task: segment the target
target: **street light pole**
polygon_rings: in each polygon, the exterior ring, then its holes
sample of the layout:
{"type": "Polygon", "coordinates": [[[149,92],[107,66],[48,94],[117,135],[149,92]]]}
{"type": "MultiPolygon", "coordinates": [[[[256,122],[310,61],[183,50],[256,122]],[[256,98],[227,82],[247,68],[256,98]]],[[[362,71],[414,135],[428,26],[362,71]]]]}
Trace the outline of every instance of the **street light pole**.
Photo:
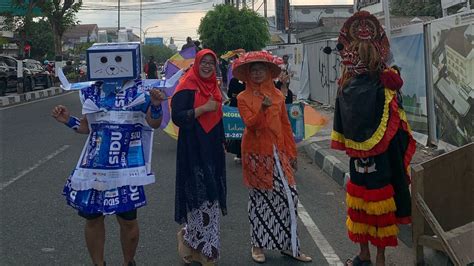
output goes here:
{"type": "Polygon", "coordinates": [[[143,43],[144,43],[142,37],[142,0],[140,0],[140,42],[143,43]]]}
{"type": "Polygon", "coordinates": [[[148,30],[159,27],[160,26],[151,26],[153,27],[149,27],[145,29],[144,34],[144,38],[146,41],[146,35],[148,31],[148,30]]]}
{"type": "Polygon", "coordinates": [[[141,27],[134,27],[132,26],[131,28],[139,29],[140,31],[140,39],[141,43],[143,43],[144,44],[146,39],[146,35],[148,31],[148,30],[159,27],[160,26],[154,26],[148,27],[143,31],[141,27]],[[142,38],[143,35],[143,40],[142,38]]]}

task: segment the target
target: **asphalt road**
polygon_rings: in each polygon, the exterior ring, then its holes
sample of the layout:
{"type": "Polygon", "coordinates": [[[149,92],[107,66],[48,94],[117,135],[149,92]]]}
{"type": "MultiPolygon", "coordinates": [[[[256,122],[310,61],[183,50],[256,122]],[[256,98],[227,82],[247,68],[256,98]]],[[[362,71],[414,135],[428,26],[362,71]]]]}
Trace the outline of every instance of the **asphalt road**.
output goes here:
{"type": "MultiPolygon", "coordinates": [[[[61,193],[65,180],[75,165],[87,136],[76,134],[50,117],[50,110],[57,104],[65,104],[76,115],[80,113],[79,99],[76,93],[70,93],[27,104],[0,109],[1,128],[0,133],[1,152],[0,187],[0,265],[91,265],[83,235],[84,220],[71,208],[67,206],[61,193]]],[[[312,263],[298,263],[275,252],[266,252],[268,265],[328,265],[343,261],[355,254],[357,247],[346,238],[344,191],[307,158],[304,152],[300,152],[297,184],[301,206],[298,227],[302,250],[314,258],[312,263]]],[[[156,183],[146,187],[148,206],[139,209],[140,239],[136,260],[139,265],[183,265],[177,255],[176,242],[176,233],[179,227],[174,221],[174,191],[176,142],[160,130],[155,130],[153,155],[153,169],[157,177],[156,183]]],[[[229,214],[222,219],[221,228],[222,250],[219,265],[255,265],[251,258],[247,206],[248,192],[242,183],[241,166],[234,163],[232,155],[227,155],[228,204],[229,214]]],[[[122,260],[117,224],[114,217],[107,217],[106,222],[106,260],[108,265],[120,265],[122,260]]]]}

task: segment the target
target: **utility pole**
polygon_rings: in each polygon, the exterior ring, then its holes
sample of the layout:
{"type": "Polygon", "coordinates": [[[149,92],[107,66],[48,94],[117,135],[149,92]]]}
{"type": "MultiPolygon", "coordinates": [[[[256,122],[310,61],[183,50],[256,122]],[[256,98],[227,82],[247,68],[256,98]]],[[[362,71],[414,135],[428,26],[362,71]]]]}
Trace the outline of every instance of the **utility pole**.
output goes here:
{"type": "Polygon", "coordinates": [[[120,29],[120,0],[118,0],[118,25],[117,34],[118,36],[118,32],[120,29]]]}
{"type": "Polygon", "coordinates": [[[236,8],[239,9],[240,7],[240,0],[236,0],[236,8]]]}
{"type": "Polygon", "coordinates": [[[264,17],[267,18],[267,0],[265,0],[263,1],[264,5],[264,17]]]}
{"type": "Polygon", "coordinates": [[[386,30],[385,31],[388,39],[390,40],[391,36],[391,30],[390,15],[389,4],[389,0],[384,0],[386,1],[382,1],[383,5],[383,7],[384,17],[386,30]]]}
{"type": "Polygon", "coordinates": [[[255,0],[250,1],[252,2],[252,10],[255,11],[255,5],[253,4],[255,4],[254,1],[255,0]]]}
{"type": "Polygon", "coordinates": [[[291,42],[291,33],[290,10],[290,5],[289,0],[286,0],[285,3],[285,24],[288,35],[288,44],[292,43],[291,42]]]}

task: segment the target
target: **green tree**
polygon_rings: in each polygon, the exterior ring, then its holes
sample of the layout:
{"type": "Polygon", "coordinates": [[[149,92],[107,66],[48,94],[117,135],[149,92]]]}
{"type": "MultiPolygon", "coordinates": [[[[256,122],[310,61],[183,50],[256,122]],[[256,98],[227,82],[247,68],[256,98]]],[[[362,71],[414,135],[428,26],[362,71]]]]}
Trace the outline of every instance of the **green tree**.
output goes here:
{"type": "Polygon", "coordinates": [[[53,34],[52,37],[54,45],[54,50],[56,55],[62,55],[62,36],[66,30],[77,23],[76,14],[82,5],[82,0],[13,0],[12,4],[16,7],[24,10],[24,16],[15,16],[12,14],[5,14],[7,19],[5,23],[7,25],[6,29],[18,32],[20,36],[20,50],[23,54],[23,49],[27,36],[31,36],[35,32],[30,28],[33,27],[33,8],[40,8],[43,17],[46,17],[50,25],[53,34]]]}
{"type": "Polygon", "coordinates": [[[144,63],[145,63],[149,60],[147,59],[151,56],[154,56],[156,62],[159,63],[163,63],[168,59],[174,54],[173,50],[172,50],[166,46],[148,45],[143,45],[143,49],[142,54],[144,59],[144,63]]]}
{"type": "Polygon", "coordinates": [[[76,44],[72,52],[72,53],[75,57],[74,60],[79,60],[77,59],[81,57],[82,54],[85,58],[86,54],[86,50],[91,47],[94,43],[95,42],[88,42],[84,43],[80,43],[76,44]]]}
{"type": "Polygon", "coordinates": [[[40,1],[45,2],[38,6],[42,11],[44,15],[48,20],[50,24],[53,34],[54,45],[55,49],[55,55],[62,55],[62,38],[65,31],[69,28],[77,23],[76,14],[80,9],[82,5],[82,0],[51,0],[49,1],[40,1]]]}
{"type": "Polygon", "coordinates": [[[437,18],[441,17],[442,15],[441,0],[414,1],[416,0],[392,0],[390,3],[391,14],[401,16],[431,16],[437,18]]]}
{"type": "Polygon", "coordinates": [[[53,58],[54,54],[54,50],[53,35],[51,31],[49,23],[45,19],[41,19],[38,21],[32,23],[31,28],[31,32],[28,36],[28,40],[31,44],[31,48],[30,57],[42,61],[46,58],[53,58]]]}
{"type": "Polygon", "coordinates": [[[213,49],[219,55],[231,50],[242,48],[246,50],[259,50],[266,46],[270,41],[270,35],[268,29],[266,20],[256,12],[245,8],[240,10],[230,5],[216,5],[213,10],[209,11],[201,20],[198,30],[203,46],[213,49]]]}
{"type": "Polygon", "coordinates": [[[12,0],[12,6],[23,11],[21,16],[11,13],[1,14],[6,18],[5,22],[6,26],[4,28],[11,31],[17,32],[19,35],[19,40],[18,44],[21,58],[25,57],[24,52],[24,47],[27,42],[31,43],[31,40],[29,38],[34,32],[33,28],[34,26],[33,17],[34,19],[33,9],[38,7],[46,2],[46,0],[35,0],[37,1],[29,0],[12,0]]]}

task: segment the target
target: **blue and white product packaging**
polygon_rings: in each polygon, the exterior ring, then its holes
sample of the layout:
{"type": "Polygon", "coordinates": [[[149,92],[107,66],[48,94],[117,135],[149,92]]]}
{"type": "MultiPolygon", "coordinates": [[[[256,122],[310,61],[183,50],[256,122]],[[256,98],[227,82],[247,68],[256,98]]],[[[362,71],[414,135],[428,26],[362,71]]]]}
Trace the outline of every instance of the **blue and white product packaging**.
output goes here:
{"type": "Polygon", "coordinates": [[[155,181],[155,177],[151,171],[151,147],[153,132],[146,122],[146,112],[150,102],[149,96],[138,92],[137,86],[141,83],[133,80],[125,83],[119,92],[107,95],[101,95],[100,85],[95,85],[80,91],[80,96],[83,107],[82,113],[86,116],[89,124],[90,132],[76,167],[69,178],[64,188],[63,192],[69,205],[85,213],[96,213],[111,214],[129,211],[145,205],[146,201],[143,185],[151,184],[155,181]]]}
{"type": "MultiPolygon", "coordinates": [[[[90,132],[77,164],[65,186],[63,192],[69,205],[85,213],[96,213],[111,214],[129,211],[145,205],[146,201],[143,186],[155,182],[155,177],[151,170],[151,162],[153,131],[146,121],[146,115],[150,102],[150,96],[142,89],[142,82],[140,78],[140,43],[111,43],[109,44],[95,44],[87,50],[88,76],[91,83],[81,83],[79,93],[82,105],[82,114],[86,116],[90,132]]],[[[73,88],[73,84],[66,84],[66,88],[73,88]]]]}

